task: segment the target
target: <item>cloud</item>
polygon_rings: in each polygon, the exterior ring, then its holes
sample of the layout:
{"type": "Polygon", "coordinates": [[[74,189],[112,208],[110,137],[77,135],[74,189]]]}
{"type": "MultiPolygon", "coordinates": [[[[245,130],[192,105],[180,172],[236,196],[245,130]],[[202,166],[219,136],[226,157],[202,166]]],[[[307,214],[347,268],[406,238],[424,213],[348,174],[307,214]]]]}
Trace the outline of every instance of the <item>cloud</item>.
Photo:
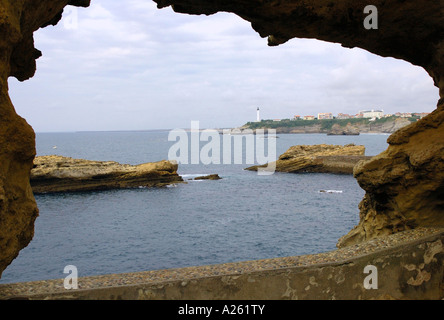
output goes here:
{"type": "Polygon", "coordinates": [[[158,10],[154,2],[143,0],[115,1],[94,0],[90,8],[67,11],[59,25],[42,29],[35,33],[35,45],[43,51],[43,57],[37,61],[38,70],[34,78],[24,83],[10,80],[11,96],[18,112],[38,131],[117,130],[131,130],[188,127],[191,120],[201,120],[201,127],[227,127],[238,126],[255,119],[255,110],[260,105],[262,116],[270,118],[289,118],[296,114],[324,112],[337,112],[354,113],[368,107],[383,108],[386,112],[407,111],[432,111],[439,95],[431,79],[423,69],[395,59],[378,57],[360,49],[346,49],[337,44],[307,39],[293,39],[279,47],[268,47],[265,40],[253,31],[249,23],[232,14],[220,13],[210,16],[193,16],[174,13],[170,8],[158,10]]]}

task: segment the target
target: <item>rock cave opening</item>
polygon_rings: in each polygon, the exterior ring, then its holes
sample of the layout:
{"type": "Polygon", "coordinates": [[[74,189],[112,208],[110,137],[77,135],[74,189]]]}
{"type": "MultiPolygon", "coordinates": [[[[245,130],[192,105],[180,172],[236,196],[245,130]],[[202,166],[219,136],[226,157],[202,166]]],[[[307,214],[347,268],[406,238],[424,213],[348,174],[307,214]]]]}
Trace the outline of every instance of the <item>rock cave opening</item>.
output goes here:
{"type": "MultiPolygon", "coordinates": [[[[434,195],[442,193],[443,172],[441,160],[444,148],[442,143],[444,114],[442,102],[432,114],[416,124],[399,131],[389,139],[389,148],[377,156],[371,162],[363,164],[354,172],[361,186],[367,193],[359,206],[361,218],[358,226],[339,242],[344,246],[359,242],[393,232],[409,229],[413,225],[435,226],[444,226],[442,211],[443,199],[434,195]],[[431,200],[413,203],[406,197],[431,200]],[[384,198],[384,205],[379,204],[377,198],[384,198]]],[[[275,41],[283,43],[294,37],[306,37],[341,43],[346,47],[361,47],[378,55],[404,59],[422,67],[433,77],[436,87],[442,88],[442,20],[433,6],[399,17],[392,7],[386,5],[391,22],[402,26],[392,30],[385,36],[378,33],[377,38],[371,36],[366,39],[360,31],[351,35],[343,34],[344,19],[326,11],[342,12],[345,2],[360,18],[361,1],[351,4],[345,1],[328,9],[324,6],[313,6],[309,8],[302,8],[295,4],[277,5],[270,8],[268,4],[262,4],[253,10],[255,4],[239,5],[234,1],[207,4],[203,1],[159,1],[159,7],[174,4],[174,11],[195,14],[212,14],[218,11],[233,12],[252,23],[254,29],[262,36],[272,36],[275,41]],[[430,18],[426,25],[433,25],[433,31],[426,35],[420,26],[416,31],[412,26],[413,38],[402,30],[403,23],[417,16],[430,18]],[[292,22],[295,16],[301,19],[300,25],[292,22]],[[393,41],[393,34],[399,33],[398,41],[393,41]],[[418,48],[422,49],[423,55],[418,54],[418,48]],[[409,40],[409,46],[401,45],[409,40]],[[426,38],[429,45],[423,46],[426,38]],[[267,15],[273,16],[271,21],[267,15]],[[323,27],[318,25],[321,20],[323,27]]],[[[7,77],[14,76],[22,80],[33,75],[35,68],[32,63],[39,55],[30,39],[38,27],[58,22],[54,12],[59,12],[66,4],[64,0],[49,6],[54,10],[46,10],[44,5],[33,12],[39,19],[25,14],[27,7],[16,7],[22,15],[22,29],[10,27],[2,46],[8,53],[3,55],[1,104],[2,122],[1,138],[9,147],[0,157],[0,163],[9,165],[1,167],[0,202],[0,214],[4,217],[0,245],[6,249],[2,252],[0,267],[1,272],[32,239],[34,222],[37,210],[28,181],[28,175],[35,153],[33,130],[16,114],[8,95],[7,77]],[[18,224],[15,213],[24,217],[18,224]],[[16,40],[21,31],[23,41],[16,40]],[[11,235],[17,240],[9,240],[11,235]]],[[[107,53],[121,58],[129,53],[124,48],[111,47],[107,53]]],[[[359,54],[356,63],[347,65],[352,70],[362,62],[372,65],[375,61],[359,60],[359,54]]],[[[356,29],[356,17],[348,14],[349,23],[356,29]]],[[[69,1],[74,5],[86,6],[90,1],[69,1]]],[[[14,99],[20,99],[17,87],[10,91],[14,99]]],[[[70,76],[59,75],[60,83],[70,76]]],[[[330,75],[341,77],[340,69],[330,75]]],[[[411,77],[415,77],[420,73],[416,68],[411,77]]],[[[38,71],[33,81],[40,80],[38,71]]],[[[83,100],[74,102],[80,106],[83,100]]],[[[74,89],[73,96],[80,92],[74,89]]],[[[361,80],[365,82],[365,72],[361,80]]],[[[350,81],[346,76],[342,81],[350,81]]],[[[320,49],[314,44],[315,51],[320,49]]],[[[21,116],[20,107],[16,106],[21,116]]],[[[44,56],[50,52],[43,51],[44,56]]],[[[56,104],[50,107],[55,110],[56,104]]],[[[19,83],[23,87],[27,83],[19,83]]],[[[110,66],[115,67],[111,60],[110,66]]],[[[109,88],[114,88],[115,82],[109,88]]]]}

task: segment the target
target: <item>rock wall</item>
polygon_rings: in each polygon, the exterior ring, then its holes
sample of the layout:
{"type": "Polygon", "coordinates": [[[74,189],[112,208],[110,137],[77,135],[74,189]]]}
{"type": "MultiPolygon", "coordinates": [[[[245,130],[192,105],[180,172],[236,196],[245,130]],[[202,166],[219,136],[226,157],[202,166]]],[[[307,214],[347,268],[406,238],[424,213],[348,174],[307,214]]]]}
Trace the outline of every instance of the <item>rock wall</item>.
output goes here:
{"type": "Polygon", "coordinates": [[[90,1],[74,0],[41,0],[37,1],[29,0],[0,0],[0,161],[0,275],[18,254],[21,249],[28,245],[34,235],[34,222],[38,215],[38,211],[30,185],[29,179],[35,152],[35,135],[33,130],[25,120],[17,115],[9,97],[7,78],[12,75],[21,81],[28,79],[34,75],[36,68],[35,60],[41,55],[40,51],[34,48],[33,32],[39,28],[52,24],[56,24],[61,18],[63,8],[69,4],[81,6],[87,6],[90,1]]]}
{"type": "MultiPolygon", "coordinates": [[[[381,56],[388,56],[406,60],[425,69],[440,89],[440,96],[444,99],[444,18],[442,1],[430,0],[417,1],[379,0],[372,1],[379,11],[379,30],[367,30],[362,26],[366,16],[363,12],[365,6],[369,4],[367,0],[306,0],[302,1],[284,0],[155,0],[160,8],[172,5],[176,12],[196,14],[211,14],[221,11],[232,12],[251,22],[253,28],[263,37],[268,37],[268,45],[279,45],[294,37],[312,38],[340,43],[345,47],[359,47],[381,56]]],[[[36,67],[35,61],[42,53],[34,47],[33,34],[38,28],[56,24],[61,18],[63,9],[66,5],[89,6],[89,0],[0,0],[0,225],[0,274],[29,242],[33,236],[34,221],[38,213],[29,182],[29,176],[35,154],[34,135],[32,128],[16,114],[8,95],[7,77],[13,76],[22,81],[34,76],[36,67]]],[[[443,207],[437,199],[442,195],[442,187],[435,186],[442,183],[442,177],[437,159],[442,155],[440,136],[442,137],[442,107],[432,116],[409,127],[393,137],[389,149],[380,157],[365,165],[363,172],[357,171],[357,178],[367,193],[361,205],[361,218],[365,219],[372,210],[372,225],[379,221],[378,228],[367,234],[366,220],[361,221],[361,236],[348,238],[355,241],[377,235],[377,230],[391,230],[379,226],[396,224],[392,220],[394,215],[405,214],[398,211],[402,195],[410,203],[419,202],[423,204],[417,208],[416,218],[401,217],[401,225],[412,226],[418,223],[419,208],[429,218],[423,219],[429,223],[441,222],[443,207]],[[374,189],[379,185],[377,179],[367,178],[366,169],[372,168],[373,175],[381,174],[377,167],[378,161],[385,164],[384,172],[390,172],[391,182],[386,177],[387,194],[382,194],[374,189]],[[415,181],[419,178],[429,179],[430,183],[415,181]],[[428,156],[429,162],[421,155],[425,152],[428,156]],[[420,147],[420,152],[415,149],[415,145],[420,147]]]]}
{"type": "Polygon", "coordinates": [[[0,152],[0,274],[6,267],[17,255],[19,251],[29,243],[33,236],[34,232],[34,221],[38,214],[38,210],[29,183],[29,175],[32,165],[32,161],[35,154],[35,149],[34,134],[32,128],[27,124],[25,120],[18,116],[15,112],[7,92],[6,80],[1,80],[0,103],[0,143],[1,147],[0,152]]]}
{"type": "Polygon", "coordinates": [[[422,226],[444,226],[444,104],[441,104],[433,113],[416,123],[402,129],[390,136],[388,140],[389,146],[387,150],[368,161],[359,163],[354,169],[354,174],[360,185],[366,192],[364,199],[360,202],[360,223],[351,231],[339,240],[338,246],[344,246],[370,239],[379,236],[422,226]]]}

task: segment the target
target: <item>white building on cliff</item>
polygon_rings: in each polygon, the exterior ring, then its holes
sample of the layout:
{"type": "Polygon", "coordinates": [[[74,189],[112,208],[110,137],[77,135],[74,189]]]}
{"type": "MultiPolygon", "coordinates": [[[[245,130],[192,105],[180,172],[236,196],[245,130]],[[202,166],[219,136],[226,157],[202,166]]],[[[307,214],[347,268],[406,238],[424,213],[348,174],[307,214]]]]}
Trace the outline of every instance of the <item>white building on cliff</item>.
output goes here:
{"type": "Polygon", "coordinates": [[[363,115],[361,116],[364,118],[375,118],[379,119],[383,117],[384,115],[384,114],[383,110],[373,110],[373,109],[369,111],[361,111],[358,113],[363,115]]]}

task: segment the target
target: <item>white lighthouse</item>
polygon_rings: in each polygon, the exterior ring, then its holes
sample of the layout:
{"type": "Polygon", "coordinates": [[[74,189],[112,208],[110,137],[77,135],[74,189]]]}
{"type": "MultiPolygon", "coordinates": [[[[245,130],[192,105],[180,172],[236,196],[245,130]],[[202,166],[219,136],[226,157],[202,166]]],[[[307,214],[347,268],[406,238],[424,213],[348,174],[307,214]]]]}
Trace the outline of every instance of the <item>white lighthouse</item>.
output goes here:
{"type": "Polygon", "coordinates": [[[260,110],[258,106],[257,111],[257,122],[260,122],[261,121],[260,116],[260,110]]]}

